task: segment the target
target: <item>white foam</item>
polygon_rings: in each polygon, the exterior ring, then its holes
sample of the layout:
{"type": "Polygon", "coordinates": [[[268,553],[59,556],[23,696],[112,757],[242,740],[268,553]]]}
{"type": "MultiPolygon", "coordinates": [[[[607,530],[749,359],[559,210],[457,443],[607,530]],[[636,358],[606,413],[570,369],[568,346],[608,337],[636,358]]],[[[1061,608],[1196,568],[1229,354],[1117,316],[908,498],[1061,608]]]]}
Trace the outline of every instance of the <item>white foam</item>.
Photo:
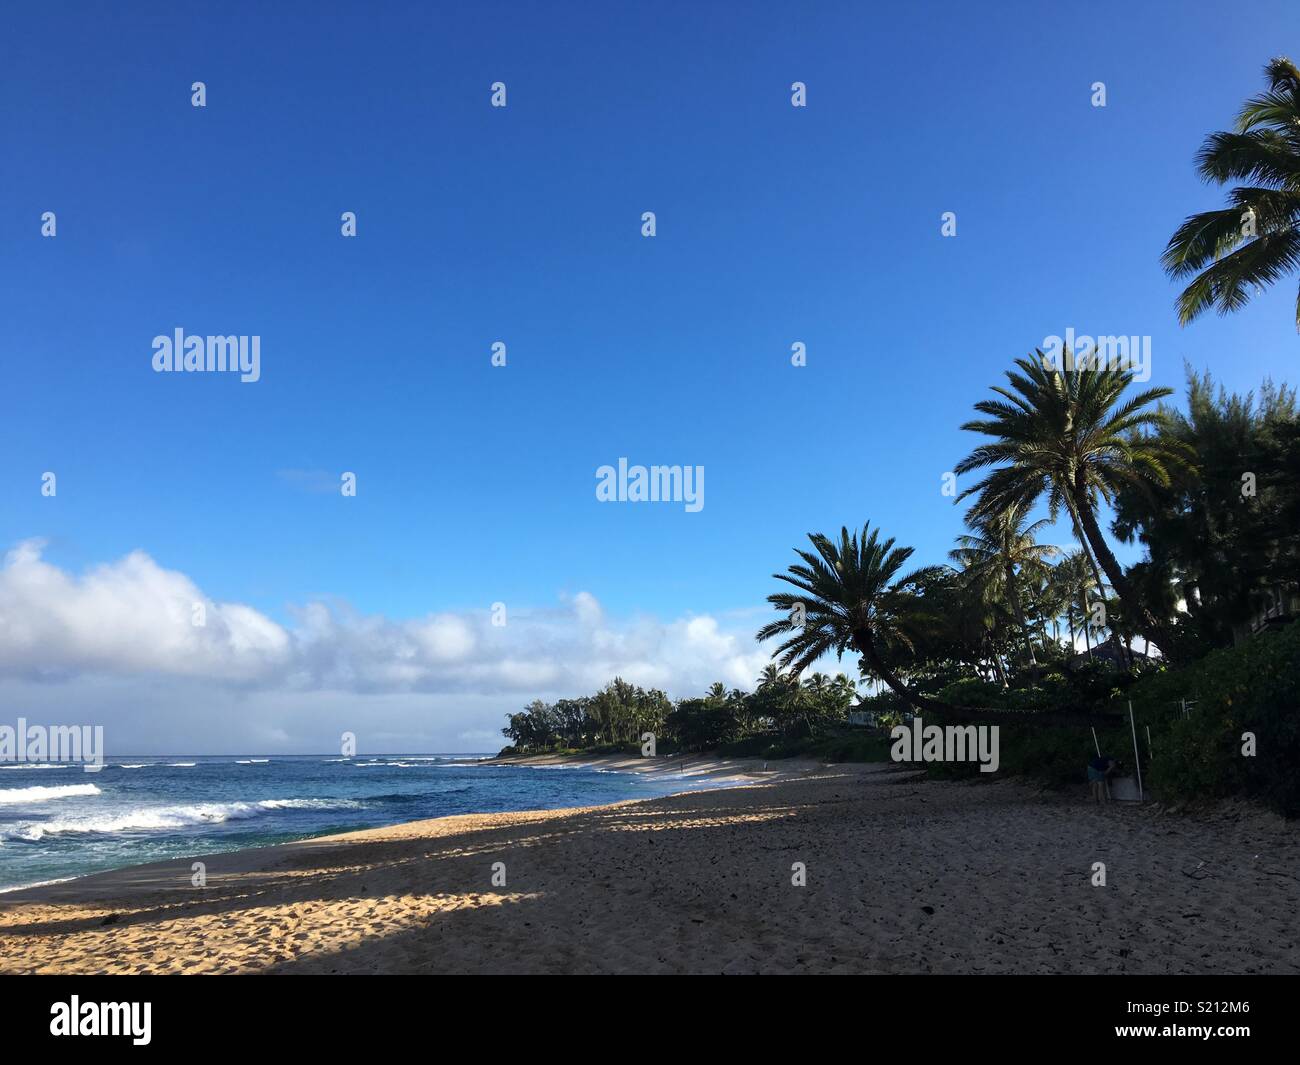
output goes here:
{"type": "Polygon", "coordinates": [[[51,835],[74,834],[114,834],[137,831],[165,831],[200,825],[253,818],[274,810],[297,809],[343,809],[360,808],[363,804],[354,800],[314,799],[271,799],[254,802],[207,803],[158,807],[140,807],[119,812],[63,818],[40,822],[19,822],[0,830],[0,838],[28,841],[37,841],[51,835]]]}
{"type": "Polygon", "coordinates": [[[66,882],[75,879],[75,877],[62,877],[53,879],[18,885],[12,887],[0,888],[0,894],[9,893],[66,882]]]}
{"type": "Polygon", "coordinates": [[[334,799],[313,799],[273,799],[260,801],[257,805],[265,809],[349,809],[360,808],[365,804],[356,800],[334,799]]]}
{"type": "Polygon", "coordinates": [[[63,764],[43,763],[18,763],[12,764],[0,765],[0,769],[13,770],[45,770],[69,768],[63,764]]]}
{"type": "Polygon", "coordinates": [[[39,786],[16,789],[0,789],[0,805],[15,803],[42,802],[58,798],[101,794],[100,788],[92,784],[41,787],[39,786]]]}

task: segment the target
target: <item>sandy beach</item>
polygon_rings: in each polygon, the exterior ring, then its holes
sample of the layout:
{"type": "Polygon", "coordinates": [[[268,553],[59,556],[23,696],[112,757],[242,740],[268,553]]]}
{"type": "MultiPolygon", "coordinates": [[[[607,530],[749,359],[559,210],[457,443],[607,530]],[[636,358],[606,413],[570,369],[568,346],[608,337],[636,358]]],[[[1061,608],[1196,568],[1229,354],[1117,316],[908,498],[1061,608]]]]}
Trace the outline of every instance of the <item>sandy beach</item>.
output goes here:
{"type": "Polygon", "coordinates": [[[206,888],[191,887],[191,859],[141,866],[0,896],[0,971],[7,973],[978,973],[1300,973],[1300,833],[1281,819],[1241,805],[1194,817],[1118,804],[1103,808],[1016,782],[943,784],[885,765],[826,766],[805,762],[756,763],[633,759],[625,768],[736,780],[737,786],[584,809],[457,816],[208,857],[206,888]],[[792,884],[794,862],[806,867],[806,887],[792,884]],[[1106,886],[1092,886],[1096,862],[1105,863],[1106,886]],[[493,885],[494,864],[504,863],[505,885],[493,885]]]}

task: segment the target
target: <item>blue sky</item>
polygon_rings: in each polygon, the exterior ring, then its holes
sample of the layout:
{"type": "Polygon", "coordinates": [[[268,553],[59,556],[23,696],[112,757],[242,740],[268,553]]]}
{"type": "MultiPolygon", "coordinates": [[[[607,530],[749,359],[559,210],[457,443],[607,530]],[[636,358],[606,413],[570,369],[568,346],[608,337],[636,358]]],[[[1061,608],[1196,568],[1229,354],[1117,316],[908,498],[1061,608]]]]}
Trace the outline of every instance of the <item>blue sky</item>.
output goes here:
{"type": "MultiPolygon", "coordinates": [[[[1063,330],[1152,336],[1153,382],[1181,389],[1184,359],[1242,391],[1266,376],[1295,381],[1294,278],[1235,316],[1178,328],[1158,255],[1183,216],[1223,202],[1195,176],[1191,160],[1206,133],[1227,126],[1272,54],[1300,52],[1300,10],[1292,3],[1194,4],[910,5],[907,12],[858,4],[302,5],[272,13],[256,5],[54,5],[10,13],[0,77],[0,311],[7,381],[0,430],[0,545],[43,540],[42,559],[72,579],[140,551],[217,602],[241,604],[286,628],[312,602],[394,623],[446,612],[566,610],[585,593],[618,625],[706,616],[744,630],[806,533],[871,520],[927,561],[942,560],[962,522],[939,480],[974,442],[957,428],[1015,357],[1063,330]],[[152,372],[152,337],[175,330],[261,335],[261,381],[152,372]],[[705,466],[706,507],[598,504],[593,472],[618,460],[705,466]],[[355,499],[327,490],[344,470],[358,475],[355,499]],[[40,237],[41,212],[57,212],[58,237],[40,237]],[[807,83],[808,107],[790,107],[791,82],[807,83]],[[341,212],[357,212],[358,237],[340,236],[341,212]],[[489,106],[492,82],[507,83],[508,107],[489,106]],[[942,212],[957,212],[958,236],[940,237],[942,212]],[[39,494],[43,471],[58,473],[57,498],[39,494]],[[507,343],[508,366],[489,365],[492,342],[507,343]],[[656,212],[658,235],[640,236],[641,212],[656,212]],[[207,84],[207,107],[190,106],[193,81],[207,84]],[[1107,107],[1090,106],[1092,82],[1106,83],[1107,107]],[[789,365],[794,341],[807,344],[808,366],[789,365]]],[[[18,701],[78,676],[80,700],[96,699],[95,668],[71,666],[4,692],[18,701]]],[[[512,691],[481,711],[485,725],[520,696],[512,691]]],[[[465,745],[457,733],[428,733],[420,742],[465,745]]],[[[316,738],[287,728],[287,745],[316,738]]]]}

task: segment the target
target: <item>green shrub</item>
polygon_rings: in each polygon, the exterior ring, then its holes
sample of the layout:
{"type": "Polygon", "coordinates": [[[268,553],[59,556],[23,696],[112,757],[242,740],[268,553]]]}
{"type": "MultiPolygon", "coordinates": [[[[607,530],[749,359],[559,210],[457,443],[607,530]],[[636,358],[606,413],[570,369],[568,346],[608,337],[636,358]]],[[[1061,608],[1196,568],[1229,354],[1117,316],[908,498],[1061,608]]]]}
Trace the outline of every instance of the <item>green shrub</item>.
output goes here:
{"type": "MultiPolygon", "coordinates": [[[[955,704],[1029,710],[1077,709],[1097,714],[1097,737],[1103,752],[1120,760],[1126,772],[1131,772],[1133,736],[1127,717],[1128,701],[1132,701],[1145,788],[1167,802],[1242,796],[1262,801],[1290,818],[1300,816],[1300,621],[1278,632],[1261,633],[1236,647],[1214,651],[1201,660],[1177,669],[1157,664],[1132,681],[1100,664],[1087,664],[1067,674],[1045,673],[1036,688],[1003,688],[971,677],[947,685],[941,697],[955,704]],[[1253,758],[1243,755],[1243,733],[1253,733],[1257,750],[1253,758]],[[1195,704],[1185,718],[1179,704],[1184,699],[1195,704]]],[[[1097,750],[1088,727],[1043,727],[1030,724],[1000,728],[1000,773],[1029,775],[1055,786],[1077,785],[1086,779],[1086,763],[1097,750]]],[[[926,768],[934,776],[979,778],[978,765],[931,763],[926,768]]]]}
{"type": "Polygon", "coordinates": [[[815,738],[785,739],[771,734],[750,736],[718,747],[717,752],[720,756],[736,758],[759,758],[771,760],[796,757],[814,758],[833,763],[888,761],[890,744],[887,736],[875,731],[860,729],[838,729],[828,734],[815,738]]]}
{"type": "Polygon", "coordinates": [[[1165,670],[1141,678],[1128,694],[1140,719],[1151,723],[1154,751],[1149,782],[1162,798],[1181,800],[1242,795],[1261,800],[1289,817],[1300,817],[1300,624],[1295,622],[1278,632],[1261,633],[1236,647],[1217,650],[1186,668],[1165,670]],[[1243,756],[1243,733],[1254,733],[1257,753],[1252,757],[1243,756]],[[1177,703],[1184,698],[1196,704],[1184,719],[1177,703]]]}

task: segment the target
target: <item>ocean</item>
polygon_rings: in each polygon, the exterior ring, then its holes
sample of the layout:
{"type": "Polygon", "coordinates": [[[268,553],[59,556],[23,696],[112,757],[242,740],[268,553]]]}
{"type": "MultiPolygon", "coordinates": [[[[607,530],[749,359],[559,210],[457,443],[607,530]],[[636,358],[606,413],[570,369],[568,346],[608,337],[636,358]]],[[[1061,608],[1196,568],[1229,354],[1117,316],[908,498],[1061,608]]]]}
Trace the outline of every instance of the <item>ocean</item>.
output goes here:
{"type": "Polygon", "coordinates": [[[455,814],[584,806],[662,795],[709,785],[664,774],[650,776],[570,763],[560,766],[482,765],[475,761],[489,755],[433,754],[341,758],[327,756],[120,757],[106,760],[101,771],[87,774],[80,765],[0,763],[0,891],[136,864],[280,843],[320,835],[455,814]]]}

